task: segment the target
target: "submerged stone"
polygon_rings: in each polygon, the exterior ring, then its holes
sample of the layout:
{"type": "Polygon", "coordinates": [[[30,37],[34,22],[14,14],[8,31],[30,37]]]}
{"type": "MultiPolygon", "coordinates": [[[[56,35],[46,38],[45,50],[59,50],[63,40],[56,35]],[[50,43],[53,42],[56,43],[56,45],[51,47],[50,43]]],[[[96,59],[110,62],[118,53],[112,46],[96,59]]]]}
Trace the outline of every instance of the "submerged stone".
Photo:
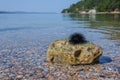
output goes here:
{"type": "Polygon", "coordinates": [[[47,60],[50,62],[54,63],[67,64],[73,65],[84,64],[90,64],[95,63],[99,61],[99,58],[102,54],[102,50],[99,46],[94,44],[90,42],[87,42],[83,44],[79,44],[75,45],[70,44],[69,40],[65,39],[66,40],[60,40],[56,41],[51,44],[50,45],[47,52],[47,60]]]}

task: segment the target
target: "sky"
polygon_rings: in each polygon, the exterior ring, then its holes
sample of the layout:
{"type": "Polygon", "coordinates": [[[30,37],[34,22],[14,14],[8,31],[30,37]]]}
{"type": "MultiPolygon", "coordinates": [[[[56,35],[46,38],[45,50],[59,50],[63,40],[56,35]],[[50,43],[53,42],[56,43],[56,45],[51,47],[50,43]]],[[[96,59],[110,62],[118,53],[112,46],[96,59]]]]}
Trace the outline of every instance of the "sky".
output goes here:
{"type": "Polygon", "coordinates": [[[64,8],[68,8],[70,5],[79,1],[81,0],[0,0],[0,11],[21,11],[36,12],[61,12],[64,8]]]}

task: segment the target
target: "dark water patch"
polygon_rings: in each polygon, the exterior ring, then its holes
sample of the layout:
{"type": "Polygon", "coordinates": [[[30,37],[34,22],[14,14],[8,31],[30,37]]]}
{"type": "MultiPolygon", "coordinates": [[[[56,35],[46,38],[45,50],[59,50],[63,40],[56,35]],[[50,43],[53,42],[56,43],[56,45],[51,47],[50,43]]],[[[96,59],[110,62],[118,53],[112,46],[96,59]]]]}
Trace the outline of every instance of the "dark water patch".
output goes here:
{"type": "Polygon", "coordinates": [[[112,59],[110,57],[106,56],[101,56],[99,59],[99,63],[101,64],[108,63],[112,62],[112,59]]]}
{"type": "Polygon", "coordinates": [[[116,46],[120,47],[120,42],[119,42],[115,44],[117,45],[116,46]]]}
{"type": "Polygon", "coordinates": [[[10,31],[14,31],[19,30],[30,29],[27,27],[16,27],[14,28],[6,28],[0,29],[0,32],[10,31]]]}
{"type": "Polygon", "coordinates": [[[14,27],[6,28],[2,28],[1,27],[0,32],[13,31],[28,30],[34,30],[45,29],[47,27],[34,27],[28,26],[30,27],[14,27]]]}

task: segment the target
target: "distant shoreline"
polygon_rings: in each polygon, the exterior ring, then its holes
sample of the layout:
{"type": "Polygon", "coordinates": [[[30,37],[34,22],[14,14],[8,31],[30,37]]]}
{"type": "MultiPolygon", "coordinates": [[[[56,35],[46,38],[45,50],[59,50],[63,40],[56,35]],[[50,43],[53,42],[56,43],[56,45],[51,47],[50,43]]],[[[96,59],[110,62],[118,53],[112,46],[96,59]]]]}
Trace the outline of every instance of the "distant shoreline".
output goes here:
{"type": "Polygon", "coordinates": [[[120,14],[120,12],[96,12],[96,14],[120,14]]]}
{"type": "MultiPolygon", "coordinates": [[[[120,14],[120,12],[101,12],[91,13],[85,12],[87,13],[76,13],[79,14],[120,14]]],[[[75,14],[73,13],[68,13],[70,12],[66,13],[67,14],[75,14]]]]}
{"type": "MultiPolygon", "coordinates": [[[[4,11],[0,11],[0,14],[56,14],[56,12],[26,12],[18,11],[14,12],[4,11]]],[[[77,13],[78,14],[120,14],[120,12],[100,12],[92,13],[86,12],[84,13],[77,13]]],[[[75,13],[69,12],[64,12],[64,14],[75,14],[75,13]]]]}
{"type": "Polygon", "coordinates": [[[46,14],[50,13],[51,14],[55,14],[57,12],[28,12],[16,11],[12,11],[14,12],[10,11],[12,12],[8,11],[0,11],[0,14],[46,14]]]}

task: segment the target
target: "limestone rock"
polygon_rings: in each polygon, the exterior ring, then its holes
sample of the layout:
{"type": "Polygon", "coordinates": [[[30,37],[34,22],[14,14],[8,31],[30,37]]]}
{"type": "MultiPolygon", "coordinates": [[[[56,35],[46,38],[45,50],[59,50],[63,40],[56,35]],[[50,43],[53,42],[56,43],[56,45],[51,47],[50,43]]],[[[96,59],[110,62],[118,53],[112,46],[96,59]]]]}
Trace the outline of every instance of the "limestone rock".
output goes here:
{"type": "Polygon", "coordinates": [[[90,64],[95,63],[99,61],[99,58],[102,54],[102,49],[98,46],[90,42],[86,42],[88,43],[74,45],[70,44],[68,40],[66,39],[64,40],[60,40],[56,41],[51,44],[50,45],[47,52],[47,60],[50,62],[64,64],[76,65],[81,64],[90,64]]]}

